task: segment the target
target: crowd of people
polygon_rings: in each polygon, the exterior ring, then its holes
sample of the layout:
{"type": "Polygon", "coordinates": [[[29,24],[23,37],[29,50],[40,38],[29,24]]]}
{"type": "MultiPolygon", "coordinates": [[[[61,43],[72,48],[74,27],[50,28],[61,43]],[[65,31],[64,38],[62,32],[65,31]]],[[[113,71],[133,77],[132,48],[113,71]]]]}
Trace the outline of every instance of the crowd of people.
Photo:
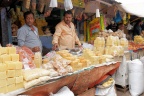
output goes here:
{"type": "Polygon", "coordinates": [[[134,39],[134,36],[138,35],[142,35],[142,33],[144,29],[144,24],[142,19],[138,19],[137,21],[132,23],[132,25],[129,23],[131,27],[130,29],[126,27],[128,27],[128,25],[124,25],[123,23],[119,23],[117,24],[113,22],[115,21],[110,22],[112,23],[105,28],[108,30],[110,29],[114,32],[120,32],[125,33],[123,35],[123,37],[127,37],[127,39],[132,40],[134,39]],[[126,32],[124,32],[126,28],[127,32],[128,30],[127,34],[126,32]]]}

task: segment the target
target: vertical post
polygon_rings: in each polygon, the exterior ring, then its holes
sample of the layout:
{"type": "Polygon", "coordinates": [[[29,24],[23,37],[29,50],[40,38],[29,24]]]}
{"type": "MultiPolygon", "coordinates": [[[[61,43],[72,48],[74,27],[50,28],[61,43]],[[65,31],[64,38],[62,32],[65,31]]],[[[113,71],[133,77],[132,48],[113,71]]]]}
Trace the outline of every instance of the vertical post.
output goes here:
{"type": "Polygon", "coordinates": [[[80,22],[78,20],[76,26],[77,24],[77,34],[78,38],[80,34],[79,31],[80,33],[80,27],[79,29],[80,25],[80,22]]]}
{"type": "Polygon", "coordinates": [[[9,43],[13,44],[12,43],[12,31],[11,26],[11,22],[10,18],[7,18],[7,20],[8,26],[7,24],[8,28],[8,33],[9,43]]]}
{"type": "Polygon", "coordinates": [[[87,21],[84,21],[84,40],[86,43],[87,38],[86,40],[87,32],[87,21]]]}
{"type": "Polygon", "coordinates": [[[63,9],[60,9],[60,15],[61,21],[63,19],[63,15],[64,11],[63,9]]]}
{"type": "Polygon", "coordinates": [[[1,17],[1,27],[0,25],[1,29],[0,30],[2,34],[2,46],[7,46],[5,45],[9,43],[8,27],[7,18],[7,16],[6,9],[4,8],[1,9],[1,15],[0,13],[1,17]]]}

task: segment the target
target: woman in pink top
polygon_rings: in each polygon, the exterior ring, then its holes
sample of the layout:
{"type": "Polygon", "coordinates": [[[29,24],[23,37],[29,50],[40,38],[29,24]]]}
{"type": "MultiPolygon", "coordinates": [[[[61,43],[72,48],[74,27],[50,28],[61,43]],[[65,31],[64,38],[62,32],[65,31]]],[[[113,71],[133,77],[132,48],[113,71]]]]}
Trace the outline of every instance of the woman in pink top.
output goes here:
{"type": "Polygon", "coordinates": [[[72,20],[72,13],[69,9],[68,11],[65,11],[63,17],[64,15],[64,19],[58,24],[57,23],[55,34],[54,32],[52,44],[53,44],[53,50],[56,50],[57,48],[62,49],[67,49],[65,48],[71,49],[75,48],[75,44],[78,44],[79,47],[81,47],[81,44],[79,40],[75,31],[75,27],[73,23],[71,22],[72,20]]]}

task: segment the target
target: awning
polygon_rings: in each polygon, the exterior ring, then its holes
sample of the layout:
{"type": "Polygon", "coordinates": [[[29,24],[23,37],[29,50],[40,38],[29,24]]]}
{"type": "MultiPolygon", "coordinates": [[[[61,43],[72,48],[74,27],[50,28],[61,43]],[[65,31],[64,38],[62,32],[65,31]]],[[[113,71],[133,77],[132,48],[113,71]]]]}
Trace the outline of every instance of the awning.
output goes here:
{"type": "Polygon", "coordinates": [[[138,16],[139,17],[144,17],[144,0],[114,0],[121,3],[121,5],[120,5],[126,12],[131,14],[134,15],[138,16]]]}

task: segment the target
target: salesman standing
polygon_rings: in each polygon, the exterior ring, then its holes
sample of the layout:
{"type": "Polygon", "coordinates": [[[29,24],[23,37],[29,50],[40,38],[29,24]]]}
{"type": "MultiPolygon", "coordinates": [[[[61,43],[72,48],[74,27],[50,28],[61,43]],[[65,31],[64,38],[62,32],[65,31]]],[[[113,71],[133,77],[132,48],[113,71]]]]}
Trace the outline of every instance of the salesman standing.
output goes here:
{"type": "Polygon", "coordinates": [[[54,32],[52,44],[53,44],[53,49],[56,50],[57,48],[62,49],[67,49],[65,48],[71,49],[75,48],[75,44],[78,44],[79,47],[81,47],[81,44],[79,40],[75,31],[75,27],[73,23],[71,22],[72,20],[72,15],[73,15],[71,11],[69,10],[67,11],[65,11],[63,16],[64,16],[63,20],[58,24],[57,23],[55,34],[54,32]]]}
{"type": "Polygon", "coordinates": [[[38,31],[38,29],[33,25],[35,20],[34,18],[34,14],[30,11],[28,11],[24,13],[24,17],[25,21],[26,24],[21,27],[18,31],[17,37],[18,39],[18,45],[22,47],[25,46],[29,48],[34,52],[40,52],[38,51],[42,52],[42,46],[41,42],[39,38],[38,31]]]}

